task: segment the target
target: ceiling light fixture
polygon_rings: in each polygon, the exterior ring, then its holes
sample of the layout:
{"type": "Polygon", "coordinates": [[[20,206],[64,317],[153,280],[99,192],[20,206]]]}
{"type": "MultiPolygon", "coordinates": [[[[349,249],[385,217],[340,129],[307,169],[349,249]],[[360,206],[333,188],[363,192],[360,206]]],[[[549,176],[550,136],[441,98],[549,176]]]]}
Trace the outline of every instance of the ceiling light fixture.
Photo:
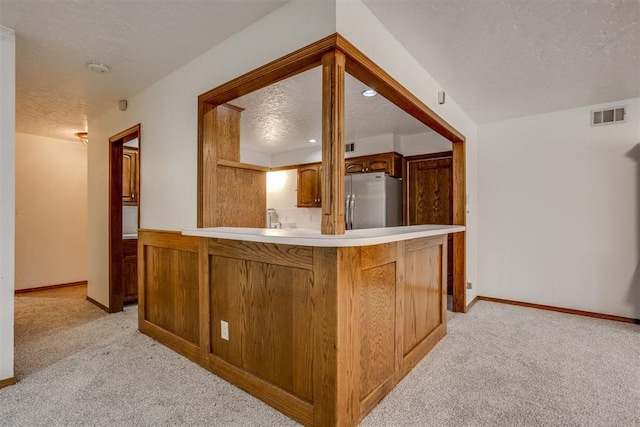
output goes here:
{"type": "Polygon", "coordinates": [[[308,142],[311,143],[317,143],[317,140],[312,138],[313,139],[309,139],[308,142]]]}
{"type": "Polygon", "coordinates": [[[101,74],[105,74],[105,73],[109,72],[110,68],[105,64],[101,62],[97,61],[89,61],[91,62],[87,63],[87,67],[93,72],[101,74]]]}
{"type": "Polygon", "coordinates": [[[367,97],[372,97],[377,95],[377,91],[376,91],[373,89],[368,89],[363,91],[362,92],[362,96],[367,97]]]}
{"type": "Polygon", "coordinates": [[[88,133],[86,132],[78,132],[74,134],[74,135],[79,138],[81,142],[85,145],[88,145],[88,133]]]}

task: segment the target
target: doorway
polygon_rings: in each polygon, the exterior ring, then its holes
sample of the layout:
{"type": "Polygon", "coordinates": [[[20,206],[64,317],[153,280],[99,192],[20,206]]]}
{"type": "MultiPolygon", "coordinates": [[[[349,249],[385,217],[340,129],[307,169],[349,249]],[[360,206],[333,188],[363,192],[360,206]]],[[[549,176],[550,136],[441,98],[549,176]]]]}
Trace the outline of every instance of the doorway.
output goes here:
{"type": "Polygon", "coordinates": [[[140,222],[140,154],[141,150],[140,125],[138,124],[110,138],[109,197],[109,256],[110,260],[109,275],[109,312],[115,312],[122,311],[125,303],[137,302],[137,232],[140,222]]]}

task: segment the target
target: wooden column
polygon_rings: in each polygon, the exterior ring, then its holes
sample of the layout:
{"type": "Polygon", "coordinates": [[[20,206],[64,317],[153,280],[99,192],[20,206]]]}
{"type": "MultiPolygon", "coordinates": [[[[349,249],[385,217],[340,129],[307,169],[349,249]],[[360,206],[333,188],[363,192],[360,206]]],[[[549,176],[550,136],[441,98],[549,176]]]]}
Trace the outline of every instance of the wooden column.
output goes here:
{"type": "Polygon", "coordinates": [[[217,156],[215,132],[213,132],[216,112],[214,105],[208,103],[200,102],[199,111],[199,134],[201,139],[198,149],[198,214],[197,223],[198,227],[211,227],[216,225],[217,174],[217,156]]]}
{"type": "MultiPolygon", "coordinates": [[[[453,180],[453,224],[458,225],[466,225],[466,187],[465,178],[466,174],[465,169],[465,143],[463,139],[462,141],[453,141],[452,145],[453,153],[453,164],[452,168],[453,180]]],[[[466,272],[465,263],[466,255],[465,250],[466,232],[453,234],[453,312],[466,312],[466,272]]]]}
{"type": "Polygon", "coordinates": [[[323,78],[322,85],[322,189],[321,197],[322,201],[322,214],[321,233],[335,235],[345,233],[344,208],[345,201],[344,178],[344,158],[345,152],[344,129],[344,98],[345,56],[340,50],[333,50],[322,55],[323,78]]]}

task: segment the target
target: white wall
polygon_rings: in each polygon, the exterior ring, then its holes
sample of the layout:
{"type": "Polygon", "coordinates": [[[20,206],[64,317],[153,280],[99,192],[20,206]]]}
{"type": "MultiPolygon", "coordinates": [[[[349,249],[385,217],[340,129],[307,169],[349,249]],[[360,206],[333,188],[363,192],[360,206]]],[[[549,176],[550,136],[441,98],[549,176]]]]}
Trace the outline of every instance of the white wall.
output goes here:
{"type": "Polygon", "coordinates": [[[87,147],[79,141],[68,141],[16,133],[16,158],[15,289],[23,289],[81,281],[87,279],[87,147]]]}
{"type": "Polygon", "coordinates": [[[467,225],[466,240],[467,281],[474,283],[474,288],[467,291],[467,304],[477,295],[478,254],[477,185],[477,126],[457,104],[453,98],[447,97],[446,103],[441,105],[437,103],[437,91],[448,89],[441,87],[394,36],[389,32],[368,8],[360,0],[336,0],[336,23],[337,31],[434,111],[466,137],[466,186],[468,197],[466,224],[467,225]]]}
{"type": "Polygon", "coordinates": [[[398,151],[405,156],[419,155],[419,154],[443,152],[452,150],[452,142],[435,132],[427,132],[413,135],[401,136],[399,138],[400,146],[398,151]]]}
{"type": "Polygon", "coordinates": [[[108,169],[109,160],[108,138],[137,123],[141,123],[141,228],[177,230],[196,226],[197,160],[197,96],[236,77],[329,35],[335,32],[335,3],[322,1],[293,1],[263,18],[143,91],[129,99],[129,108],[122,113],[114,104],[114,109],[88,124],[91,141],[89,148],[89,282],[88,293],[90,297],[108,306],[108,169]]]}
{"type": "Polygon", "coordinates": [[[320,208],[297,208],[297,169],[290,169],[281,171],[273,171],[267,173],[267,207],[276,209],[280,222],[284,224],[295,224],[295,228],[300,228],[320,230],[322,214],[320,208]]]}
{"type": "Polygon", "coordinates": [[[479,275],[481,295],[635,318],[640,318],[639,226],[640,172],[640,97],[615,103],[568,110],[481,125],[479,129],[480,251],[480,268],[479,275]],[[613,105],[627,105],[626,123],[594,127],[590,127],[590,110],[613,105]]]}
{"type": "MultiPolygon", "coordinates": [[[[316,163],[322,161],[322,148],[320,144],[316,144],[307,148],[271,154],[271,167],[297,165],[295,164],[316,163]]],[[[345,158],[349,158],[361,156],[395,151],[393,134],[384,134],[350,141],[355,143],[355,150],[345,154],[345,158]]]]}
{"type": "Polygon", "coordinates": [[[15,36],[13,31],[0,25],[0,381],[14,376],[14,281],[15,269],[14,264],[15,216],[15,36]]]}

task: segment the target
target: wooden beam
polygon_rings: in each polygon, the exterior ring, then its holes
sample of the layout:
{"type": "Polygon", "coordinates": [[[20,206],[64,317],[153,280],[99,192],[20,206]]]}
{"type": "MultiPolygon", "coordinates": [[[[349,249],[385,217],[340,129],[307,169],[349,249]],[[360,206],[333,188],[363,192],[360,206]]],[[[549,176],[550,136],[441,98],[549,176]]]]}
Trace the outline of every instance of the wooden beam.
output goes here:
{"type": "Polygon", "coordinates": [[[344,185],[344,160],[345,152],[344,129],[344,103],[345,55],[337,49],[324,54],[322,58],[322,126],[322,185],[321,190],[322,214],[321,233],[333,235],[344,234],[345,230],[344,211],[345,190],[344,185]]]}

